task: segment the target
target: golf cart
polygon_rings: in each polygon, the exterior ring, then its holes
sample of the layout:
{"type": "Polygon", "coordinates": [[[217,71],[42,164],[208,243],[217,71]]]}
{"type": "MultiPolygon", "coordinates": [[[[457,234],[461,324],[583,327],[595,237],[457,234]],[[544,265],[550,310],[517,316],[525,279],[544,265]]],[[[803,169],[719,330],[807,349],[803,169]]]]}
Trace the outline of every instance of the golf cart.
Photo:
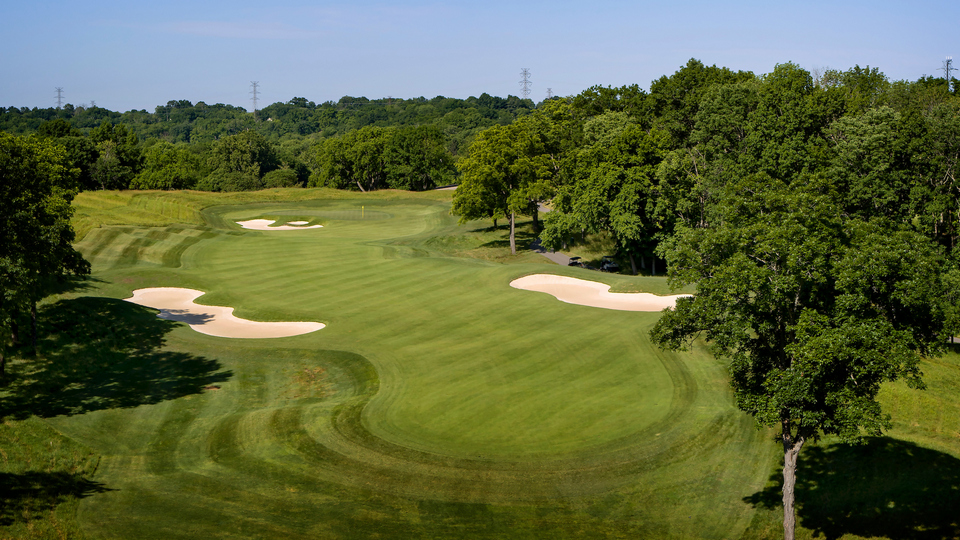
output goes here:
{"type": "Polygon", "coordinates": [[[619,272],[620,268],[616,261],[612,257],[608,256],[603,256],[601,260],[600,270],[606,272],[619,272]]]}

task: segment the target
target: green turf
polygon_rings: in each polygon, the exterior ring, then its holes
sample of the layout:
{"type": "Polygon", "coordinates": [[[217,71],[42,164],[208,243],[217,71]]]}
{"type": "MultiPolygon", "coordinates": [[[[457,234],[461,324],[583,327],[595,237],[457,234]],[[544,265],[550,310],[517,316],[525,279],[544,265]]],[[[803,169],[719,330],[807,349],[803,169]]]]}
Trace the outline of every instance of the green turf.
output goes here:
{"type": "MultiPolygon", "coordinates": [[[[728,538],[775,535],[778,518],[772,501],[778,457],[769,436],[733,407],[723,366],[699,348],[687,354],[664,353],[651,346],[646,334],[658,314],[618,312],[565,304],[548,295],[509,288],[514,278],[544,271],[603,281],[616,289],[669,293],[662,278],[634,278],[545,264],[546,259],[528,251],[510,257],[502,229],[475,222],[459,228],[449,212],[449,194],[334,194],[287,190],[265,195],[266,201],[195,194],[105,194],[82,201],[92,227],[77,246],[93,262],[94,278],[82,289],[41,307],[44,338],[39,359],[24,358],[10,366],[17,378],[0,400],[9,425],[41,441],[47,429],[71,449],[71,460],[1,470],[19,483],[33,473],[58,473],[73,468],[84,485],[18,496],[68,524],[61,529],[95,538],[728,538]],[[238,316],[258,320],[312,320],[328,324],[321,332],[283,339],[238,340],[211,337],[153,316],[153,311],[117,300],[139,287],[182,286],[208,291],[198,302],[235,307],[238,316]],[[323,229],[286,232],[245,231],[233,222],[254,217],[324,224],[323,229]],[[154,210],[174,203],[195,212],[185,224],[154,210]],[[113,226],[109,216],[135,215],[137,207],[162,217],[113,226]],[[98,213],[93,206],[100,199],[117,204],[98,213]]],[[[866,448],[887,462],[899,459],[915,469],[932,458],[947,475],[956,471],[958,412],[949,392],[960,384],[955,355],[927,368],[932,387],[918,403],[906,389],[890,386],[884,397],[898,415],[918,415],[914,431],[895,444],[883,439],[866,448]]],[[[823,494],[808,482],[801,491],[801,521],[806,535],[873,532],[854,521],[825,522],[823,494]]],[[[812,480],[827,485],[833,457],[859,462],[847,449],[827,444],[803,450],[819,473],[812,480]]],[[[49,528],[50,518],[24,518],[21,514],[0,525],[0,538],[39,524],[49,528]]],[[[859,484],[844,481],[842,504],[859,508],[863,474],[859,484]]],[[[950,529],[939,512],[932,512],[923,524],[941,531],[950,529]]],[[[524,223],[521,238],[532,236],[524,223]]]]}

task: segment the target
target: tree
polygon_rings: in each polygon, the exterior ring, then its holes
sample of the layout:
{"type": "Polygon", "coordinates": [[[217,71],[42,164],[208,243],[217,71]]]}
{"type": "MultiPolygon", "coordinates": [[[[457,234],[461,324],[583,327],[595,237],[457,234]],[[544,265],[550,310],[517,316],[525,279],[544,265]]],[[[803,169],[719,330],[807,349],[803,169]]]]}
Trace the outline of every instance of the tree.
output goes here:
{"type": "Polygon", "coordinates": [[[585,90],[573,98],[571,106],[576,116],[582,118],[588,118],[601,115],[606,112],[625,112],[635,121],[642,124],[648,115],[648,104],[646,91],[641,90],[637,84],[616,88],[604,87],[596,85],[585,90]]]}
{"type": "Polygon", "coordinates": [[[434,126],[400,127],[391,133],[384,152],[387,182],[391,188],[421,191],[448,184],[455,170],[452,157],[446,149],[446,140],[440,129],[434,126]]]}
{"type": "Polygon", "coordinates": [[[174,145],[165,141],[161,141],[149,147],[144,153],[145,161],[143,170],[132,181],[129,187],[133,189],[188,189],[194,187],[202,176],[202,167],[201,158],[182,145],[174,145]]]}
{"type": "Polygon", "coordinates": [[[344,135],[324,140],[315,147],[316,160],[319,168],[310,180],[310,186],[324,186],[345,189],[355,186],[362,191],[378,189],[386,186],[387,173],[385,163],[385,152],[392,130],[376,127],[365,127],[358,130],[351,131],[344,135]]]}
{"type": "Polygon", "coordinates": [[[72,136],[78,136],[82,133],[75,128],[67,121],[61,118],[58,118],[44,122],[37,130],[37,136],[57,138],[72,136]]]}
{"type": "Polygon", "coordinates": [[[625,112],[608,112],[586,121],[583,128],[585,144],[576,153],[576,159],[570,163],[573,183],[555,203],[554,211],[549,215],[541,240],[547,247],[558,249],[574,229],[609,232],[617,242],[618,251],[630,257],[632,271],[636,273],[636,257],[651,253],[655,236],[662,231],[654,215],[657,202],[657,168],[664,156],[668,141],[666,133],[655,129],[647,131],[636,125],[625,112]]]}
{"type": "Polygon", "coordinates": [[[786,180],[805,171],[814,171],[824,166],[828,156],[826,151],[827,143],[822,131],[843,114],[843,97],[838,93],[817,89],[809,72],[791,63],[777,65],[772,73],[764,75],[757,90],[756,103],[746,119],[745,151],[738,157],[746,172],[761,171],[773,177],[786,180]]]}
{"type": "Polygon", "coordinates": [[[854,113],[859,113],[881,105],[886,101],[890,84],[885,75],[876,68],[862,68],[858,65],[844,72],[829,70],[823,75],[826,85],[837,86],[842,89],[845,95],[846,109],[854,113]]]}
{"type": "Polygon", "coordinates": [[[856,116],[845,116],[832,123],[825,132],[833,147],[833,162],[829,170],[834,185],[845,194],[845,210],[863,217],[884,216],[906,223],[912,217],[910,199],[912,184],[910,165],[905,138],[901,132],[901,116],[890,107],[882,106],[864,112],[856,116]]]}
{"type": "Polygon", "coordinates": [[[208,166],[214,171],[197,184],[198,189],[213,191],[244,191],[263,188],[262,178],[265,174],[280,167],[280,161],[277,152],[263,136],[253,130],[246,130],[234,135],[225,137],[215,144],[208,160],[208,166]]]}
{"type": "Polygon", "coordinates": [[[957,169],[960,164],[960,102],[954,101],[933,107],[927,114],[906,113],[901,129],[907,147],[904,152],[910,159],[909,170],[911,174],[910,197],[911,201],[909,209],[918,226],[930,236],[935,238],[952,252],[960,245],[960,184],[957,180],[957,169]]]}
{"type": "Polygon", "coordinates": [[[102,189],[126,189],[135,175],[140,170],[142,157],[139,146],[139,140],[136,134],[128,130],[124,124],[113,125],[106,119],[99,126],[91,131],[90,140],[96,144],[99,155],[91,170],[91,175],[94,181],[102,189]]]}
{"type": "Polygon", "coordinates": [[[945,261],[941,249],[923,235],[884,218],[865,219],[844,212],[836,190],[813,174],[796,179],[789,185],[761,173],[726,186],[717,203],[714,222],[700,229],[680,225],[676,234],[659,248],[669,265],[671,286],[697,285],[697,295],[678,300],[675,310],[667,310],[651,332],[652,340],[665,349],[683,349],[699,336],[705,337],[715,355],[730,362],[731,383],[738,407],[754,416],[759,425],[779,428],[784,455],[784,537],[793,539],[795,527],[794,492],[798,455],[805,442],[829,434],[854,442],[864,433],[877,434],[891,425],[876,399],[881,383],[903,378],[913,387],[922,387],[919,358],[940,353],[946,344],[943,272],[945,261]]]}
{"type": "MultiPolygon", "coordinates": [[[[0,133],[0,212],[0,327],[4,328],[3,335],[9,335],[6,330],[14,317],[22,310],[30,308],[33,324],[33,343],[36,347],[36,304],[52,281],[69,274],[89,274],[89,265],[72,246],[74,235],[70,222],[72,209],[70,205],[74,192],[64,187],[72,185],[71,171],[64,166],[64,149],[45,139],[29,139],[0,133]]],[[[3,349],[6,339],[0,341],[0,378],[6,370],[3,349]]]]}
{"type": "Polygon", "coordinates": [[[349,149],[347,155],[353,164],[354,181],[362,191],[376,190],[386,186],[385,151],[389,137],[390,130],[378,127],[366,126],[354,132],[353,144],[349,149]]]}
{"type": "Polygon", "coordinates": [[[461,183],[454,194],[452,214],[460,216],[460,224],[473,219],[508,217],[510,230],[509,239],[512,254],[516,254],[515,227],[517,214],[536,215],[538,203],[549,198],[553,190],[551,181],[557,171],[556,156],[550,152],[549,123],[542,115],[533,114],[509,125],[492,127],[479,133],[469,149],[467,155],[458,162],[457,167],[461,174],[461,183]]]}
{"type": "Polygon", "coordinates": [[[269,188],[299,187],[300,185],[297,174],[294,170],[287,168],[277,169],[266,174],[263,178],[264,187],[269,188]]]}
{"type": "Polygon", "coordinates": [[[515,213],[518,209],[510,207],[509,200],[512,191],[517,190],[525,180],[526,172],[515,165],[520,158],[511,133],[517,131],[509,126],[495,126],[479,133],[469,148],[466,156],[459,161],[457,166],[461,176],[461,182],[454,194],[451,213],[460,216],[460,223],[475,219],[489,218],[496,219],[509,216],[511,253],[516,254],[515,237],[515,213]]]}
{"type": "Polygon", "coordinates": [[[69,168],[78,170],[77,183],[80,190],[97,189],[97,184],[93,177],[93,171],[99,157],[96,145],[89,138],[82,136],[69,136],[57,139],[56,143],[65,147],[66,151],[66,163],[69,168]]]}
{"type": "Polygon", "coordinates": [[[686,65],[670,76],[663,76],[651,83],[648,99],[648,106],[655,120],[655,125],[668,132],[677,148],[685,146],[692,131],[702,95],[714,85],[749,81],[755,79],[751,72],[734,72],[726,68],[719,68],[715,66],[705,66],[701,61],[691,58],[686,65]]]}

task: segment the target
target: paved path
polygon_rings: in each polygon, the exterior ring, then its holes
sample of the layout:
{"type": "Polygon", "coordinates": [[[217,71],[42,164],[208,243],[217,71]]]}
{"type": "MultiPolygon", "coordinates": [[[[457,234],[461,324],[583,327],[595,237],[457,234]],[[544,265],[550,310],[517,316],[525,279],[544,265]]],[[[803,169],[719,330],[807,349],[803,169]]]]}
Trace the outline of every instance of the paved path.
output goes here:
{"type": "Polygon", "coordinates": [[[539,237],[531,243],[530,248],[544,256],[559,265],[566,266],[569,264],[570,258],[563,254],[551,251],[547,251],[543,246],[542,248],[539,237]]]}

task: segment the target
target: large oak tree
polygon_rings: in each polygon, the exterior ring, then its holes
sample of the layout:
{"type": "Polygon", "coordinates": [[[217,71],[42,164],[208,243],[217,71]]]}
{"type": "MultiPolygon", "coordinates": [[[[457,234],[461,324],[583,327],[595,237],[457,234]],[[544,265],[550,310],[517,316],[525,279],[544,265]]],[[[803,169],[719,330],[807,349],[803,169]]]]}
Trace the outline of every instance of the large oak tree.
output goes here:
{"type": "Polygon", "coordinates": [[[846,213],[831,194],[837,193],[814,176],[788,185],[761,174],[727,186],[716,207],[717,221],[704,228],[680,227],[675,236],[661,246],[661,254],[669,261],[671,286],[697,285],[696,296],[679,300],[675,310],[665,312],[650,335],[662,347],[680,350],[702,335],[718,357],[728,359],[737,406],[755,417],[759,425],[779,428],[784,455],[784,535],[792,540],[795,528],[794,491],[798,456],[804,443],[830,433],[850,442],[866,434],[878,434],[890,424],[876,399],[881,383],[903,378],[914,387],[922,386],[918,364],[921,356],[939,354],[946,343],[943,271],[946,266],[942,249],[922,234],[883,218],[865,219],[846,213]]]}
{"type": "MultiPolygon", "coordinates": [[[[65,149],[46,139],[17,137],[0,132],[0,332],[6,337],[16,315],[28,309],[32,313],[34,345],[36,338],[36,305],[52,281],[69,274],[89,274],[89,265],[72,246],[74,234],[70,221],[72,210],[70,203],[75,192],[67,187],[72,185],[75,172],[64,167],[65,149]]],[[[7,339],[0,339],[0,378],[6,370],[3,349],[7,339]]]]}
{"type": "Polygon", "coordinates": [[[564,125],[569,113],[565,104],[555,104],[546,110],[524,117],[509,125],[492,127],[479,133],[465,156],[456,164],[461,174],[460,184],[454,195],[452,212],[460,217],[460,223],[475,219],[507,217],[510,226],[509,239],[512,254],[516,254],[515,225],[517,214],[532,215],[536,221],[539,203],[553,197],[554,185],[553,180],[558,173],[564,125]]]}

